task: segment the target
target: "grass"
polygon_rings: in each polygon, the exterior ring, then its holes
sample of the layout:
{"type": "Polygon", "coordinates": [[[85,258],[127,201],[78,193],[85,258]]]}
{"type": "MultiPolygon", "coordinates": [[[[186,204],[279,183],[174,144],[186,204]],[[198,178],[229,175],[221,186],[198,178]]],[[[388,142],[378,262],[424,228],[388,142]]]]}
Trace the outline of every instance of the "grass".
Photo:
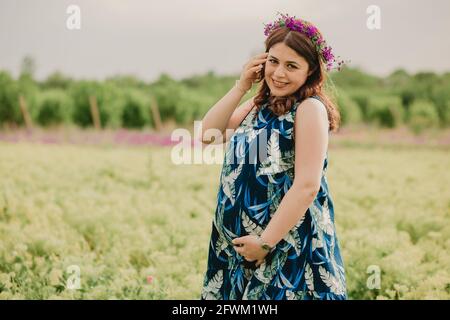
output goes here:
{"type": "MultiPolygon", "coordinates": [[[[219,183],[220,165],[173,165],[170,160],[170,148],[151,147],[137,148],[103,146],[49,145],[1,142],[0,150],[0,299],[199,299],[206,263],[211,225],[219,183]],[[79,269],[80,289],[71,291],[66,285],[77,278],[72,266],[79,269]]],[[[448,191],[450,159],[448,149],[403,147],[397,148],[344,143],[329,149],[328,181],[335,204],[337,231],[347,272],[349,298],[354,299],[450,299],[450,195],[448,191]],[[370,279],[370,266],[377,266],[381,272],[381,288],[369,289],[366,282],[370,279]]]]}

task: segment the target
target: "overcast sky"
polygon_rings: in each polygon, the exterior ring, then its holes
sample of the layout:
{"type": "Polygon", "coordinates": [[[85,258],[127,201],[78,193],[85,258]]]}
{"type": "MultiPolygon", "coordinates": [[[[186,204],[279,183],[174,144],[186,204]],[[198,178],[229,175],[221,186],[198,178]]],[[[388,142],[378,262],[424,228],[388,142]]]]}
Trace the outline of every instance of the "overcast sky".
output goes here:
{"type": "Polygon", "coordinates": [[[148,81],[155,80],[163,71],[178,79],[212,70],[220,74],[238,73],[249,57],[264,50],[263,24],[272,21],[278,11],[301,17],[316,24],[337,55],[352,61],[352,65],[378,75],[385,75],[400,67],[412,72],[433,71],[440,73],[450,70],[450,0],[421,1],[417,0],[335,0],[271,0],[166,0],[162,1],[136,0],[0,0],[0,68],[10,71],[14,76],[18,75],[22,58],[28,54],[34,57],[37,63],[36,77],[41,80],[54,71],[59,70],[75,78],[103,79],[116,74],[131,74],[148,81]],[[70,4],[78,5],[81,11],[81,30],[69,30],[66,26],[67,15],[66,10],[70,4]],[[365,24],[369,16],[365,11],[369,5],[378,5],[381,10],[381,30],[369,30],[365,24]]]}

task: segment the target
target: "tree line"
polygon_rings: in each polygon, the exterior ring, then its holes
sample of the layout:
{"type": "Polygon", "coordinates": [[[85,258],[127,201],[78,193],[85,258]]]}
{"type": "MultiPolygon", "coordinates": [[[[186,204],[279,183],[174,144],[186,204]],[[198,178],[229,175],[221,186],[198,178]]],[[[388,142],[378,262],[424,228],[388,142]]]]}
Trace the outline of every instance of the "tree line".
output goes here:
{"type": "MultiPolygon", "coordinates": [[[[159,126],[161,122],[173,121],[180,125],[191,125],[194,120],[200,120],[209,109],[233,86],[238,75],[217,75],[211,71],[201,75],[196,75],[179,80],[174,79],[164,72],[156,81],[146,82],[132,76],[113,76],[102,81],[88,80],[76,80],[60,72],[55,72],[42,81],[34,80],[32,63],[24,59],[21,75],[16,80],[6,71],[0,71],[0,127],[25,126],[29,122],[42,127],[71,124],[81,127],[98,126],[105,128],[154,128],[159,126]]],[[[336,102],[341,114],[341,125],[358,124],[370,124],[383,127],[394,128],[404,124],[416,133],[428,128],[448,128],[450,124],[450,72],[439,75],[431,72],[420,72],[412,75],[401,69],[395,71],[386,77],[378,77],[367,73],[357,68],[348,67],[339,72],[331,73],[326,83],[325,89],[336,102]]],[[[255,94],[257,85],[247,95],[255,94]]]]}

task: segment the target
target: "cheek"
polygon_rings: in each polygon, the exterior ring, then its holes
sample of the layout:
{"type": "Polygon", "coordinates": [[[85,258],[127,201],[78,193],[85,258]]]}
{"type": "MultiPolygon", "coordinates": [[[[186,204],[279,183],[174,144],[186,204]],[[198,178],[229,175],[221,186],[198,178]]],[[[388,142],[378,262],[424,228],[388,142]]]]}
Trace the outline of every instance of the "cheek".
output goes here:
{"type": "Polygon", "coordinates": [[[269,73],[274,73],[276,69],[276,65],[270,64],[271,63],[266,63],[265,66],[265,71],[269,73]]]}
{"type": "Polygon", "coordinates": [[[264,73],[267,77],[268,74],[270,74],[270,67],[267,65],[265,65],[264,69],[264,73]]]}
{"type": "Polygon", "coordinates": [[[302,84],[306,82],[307,78],[307,73],[300,72],[297,76],[296,78],[296,82],[300,84],[302,84]]]}

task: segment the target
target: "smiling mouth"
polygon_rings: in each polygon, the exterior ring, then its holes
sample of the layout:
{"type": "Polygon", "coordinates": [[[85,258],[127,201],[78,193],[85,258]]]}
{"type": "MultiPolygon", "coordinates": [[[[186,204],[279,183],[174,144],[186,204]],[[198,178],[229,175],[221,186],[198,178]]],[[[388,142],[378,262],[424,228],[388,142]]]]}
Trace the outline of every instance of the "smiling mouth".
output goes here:
{"type": "Polygon", "coordinates": [[[277,80],[272,79],[273,84],[274,82],[275,87],[281,87],[279,88],[284,87],[288,84],[288,83],[276,81],[277,80]]]}

